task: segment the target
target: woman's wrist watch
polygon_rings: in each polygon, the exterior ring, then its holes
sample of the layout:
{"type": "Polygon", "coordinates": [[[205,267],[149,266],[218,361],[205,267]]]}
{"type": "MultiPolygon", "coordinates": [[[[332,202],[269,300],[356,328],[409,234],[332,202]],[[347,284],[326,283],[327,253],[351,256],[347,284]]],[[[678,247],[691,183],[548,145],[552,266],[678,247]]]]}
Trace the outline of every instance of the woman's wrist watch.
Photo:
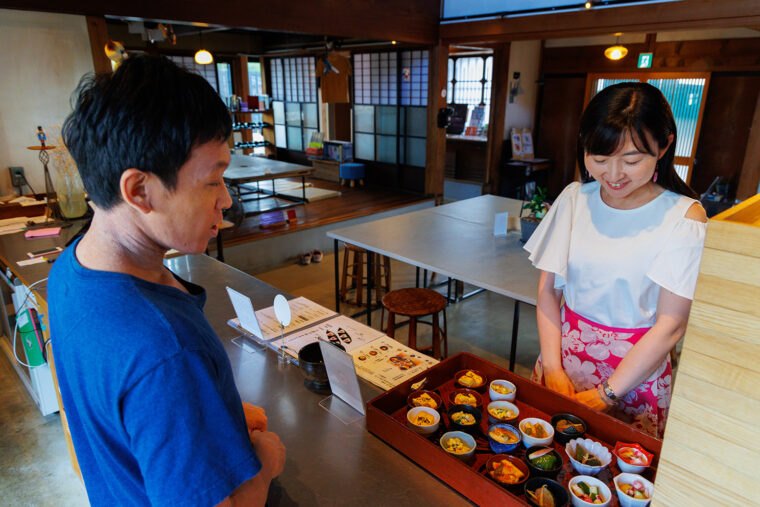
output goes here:
{"type": "Polygon", "coordinates": [[[607,398],[613,402],[615,402],[619,401],[619,397],[617,396],[613,390],[609,385],[607,380],[604,380],[601,385],[604,394],[607,398]]]}

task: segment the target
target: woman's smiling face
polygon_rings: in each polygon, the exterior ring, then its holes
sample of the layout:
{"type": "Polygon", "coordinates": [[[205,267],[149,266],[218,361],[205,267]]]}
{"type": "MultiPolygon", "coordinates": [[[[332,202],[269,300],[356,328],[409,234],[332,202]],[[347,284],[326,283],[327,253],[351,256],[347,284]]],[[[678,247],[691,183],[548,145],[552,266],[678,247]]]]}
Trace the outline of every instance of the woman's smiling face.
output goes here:
{"type": "MultiPolygon", "coordinates": [[[[644,204],[661,193],[661,188],[652,182],[658,159],[664,154],[672,141],[672,135],[667,147],[657,150],[657,156],[644,151],[644,142],[634,143],[630,131],[625,133],[624,139],[616,151],[608,155],[593,154],[586,152],[584,158],[586,168],[591,176],[600,183],[603,200],[610,206],[621,209],[632,209],[644,204]]],[[[647,145],[656,147],[658,143],[647,133],[647,145]]]]}

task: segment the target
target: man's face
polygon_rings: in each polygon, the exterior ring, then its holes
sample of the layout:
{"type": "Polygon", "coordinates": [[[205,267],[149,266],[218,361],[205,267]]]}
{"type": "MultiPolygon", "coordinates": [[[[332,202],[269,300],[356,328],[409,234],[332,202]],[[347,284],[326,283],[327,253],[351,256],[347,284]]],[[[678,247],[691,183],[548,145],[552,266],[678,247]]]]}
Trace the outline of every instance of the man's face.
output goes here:
{"type": "Polygon", "coordinates": [[[167,249],[173,248],[183,253],[196,254],[204,252],[210,239],[218,234],[218,225],[222,218],[222,211],[230,207],[232,203],[229,193],[223,181],[223,174],[230,162],[230,152],[226,142],[212,141],[193,148],[189,159],[179,170],[175,189],[171,191],[158,182],[160,189],[156,187],[158,197],[150,200],[154,209],[149,216],[149,226],[153,240],[167,249]]]}

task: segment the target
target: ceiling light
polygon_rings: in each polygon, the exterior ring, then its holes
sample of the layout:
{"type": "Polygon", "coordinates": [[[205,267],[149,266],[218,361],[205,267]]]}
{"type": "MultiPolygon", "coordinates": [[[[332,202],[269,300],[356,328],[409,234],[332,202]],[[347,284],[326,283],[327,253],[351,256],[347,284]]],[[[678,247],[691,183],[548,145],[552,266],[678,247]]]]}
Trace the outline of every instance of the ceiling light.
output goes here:
{"type": "Polygon", "coordinates": [[[210,52],[204,49],[199,49],[195,54],[194,58],[196,63],[203,65],[209,64],[213,63],[213,57],[210,52]]]}
{"type": "Polygon", "coordinates": [[[592,5],[592,2],[590,1],[586,1],[585,4],[585,8],[587,9],[591,9],[592,5]]]}
{"type": "Polygon", "coordinates": [[[615,33],[616,41],[615,45],[609,47],[605,49],[604,53],[605,57],[611,60],[619,60],[625,57],[628,52],[627,48],[620,44],[620,37],[623,33],[615,33]]]}

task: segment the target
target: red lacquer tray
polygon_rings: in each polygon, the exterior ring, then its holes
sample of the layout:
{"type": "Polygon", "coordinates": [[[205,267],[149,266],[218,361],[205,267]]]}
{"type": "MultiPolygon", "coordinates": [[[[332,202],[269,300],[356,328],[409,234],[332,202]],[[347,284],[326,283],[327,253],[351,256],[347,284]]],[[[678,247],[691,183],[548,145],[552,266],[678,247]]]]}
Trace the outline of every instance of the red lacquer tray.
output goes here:
{"type": "MultiPolygon", "coordinates": [[[[586,422],[587,430],[585,437],[601,442],[612,452],[616,442],[637,443],[655,455],[652,465],[641,474],[653,483],[662,441],[638,430],[606,414],[598,412],[476,356],[463,352],[449,358],[428,370],[373,399],[367,405],[366,425],[368,430],[401,452],[454,489],[478,505],[527,505],[522,485],[508,489],[487,476],[485,466],[487,459],[494,454],[490,449],[486,435],[488,423],[485,407],[480,436],[476,436],[477,447],[474,459],[466,464],[442,450],[438,442],[442,434],[450,429],[445,411],[449,406],[448,393],[455,388],[454,377],[459,370],[474,369],[486,374],[488,381],[504,378],[517,386],[516,404],[520,411],[519,420],[530,417],[538,417],[549,421],[554,414],[569,413],[578,416],[586,422]],[[417,434],[406,427],[407,397],[412,391],[411,385],[427,377],[424,389],[436,391],[444,401],[441,426],[436,433],[428,437],[417,434]]],[[[614,454],[608,468],[599,473],[596,477],[606,483],[612,493],[611,506],[619,505],[612,478],[620,473],[614,454]]],[[[577,475],[563,447],[554,441],[553,446],[563,458],[564,466],[555,479],[566,488],[570,479],[577,475]]],[[[521,444],[510,454],[525,460],[525,447],[521,444]]],[[[487,384],[482,391],[485,406],[490,401],[487,384]]]]}

